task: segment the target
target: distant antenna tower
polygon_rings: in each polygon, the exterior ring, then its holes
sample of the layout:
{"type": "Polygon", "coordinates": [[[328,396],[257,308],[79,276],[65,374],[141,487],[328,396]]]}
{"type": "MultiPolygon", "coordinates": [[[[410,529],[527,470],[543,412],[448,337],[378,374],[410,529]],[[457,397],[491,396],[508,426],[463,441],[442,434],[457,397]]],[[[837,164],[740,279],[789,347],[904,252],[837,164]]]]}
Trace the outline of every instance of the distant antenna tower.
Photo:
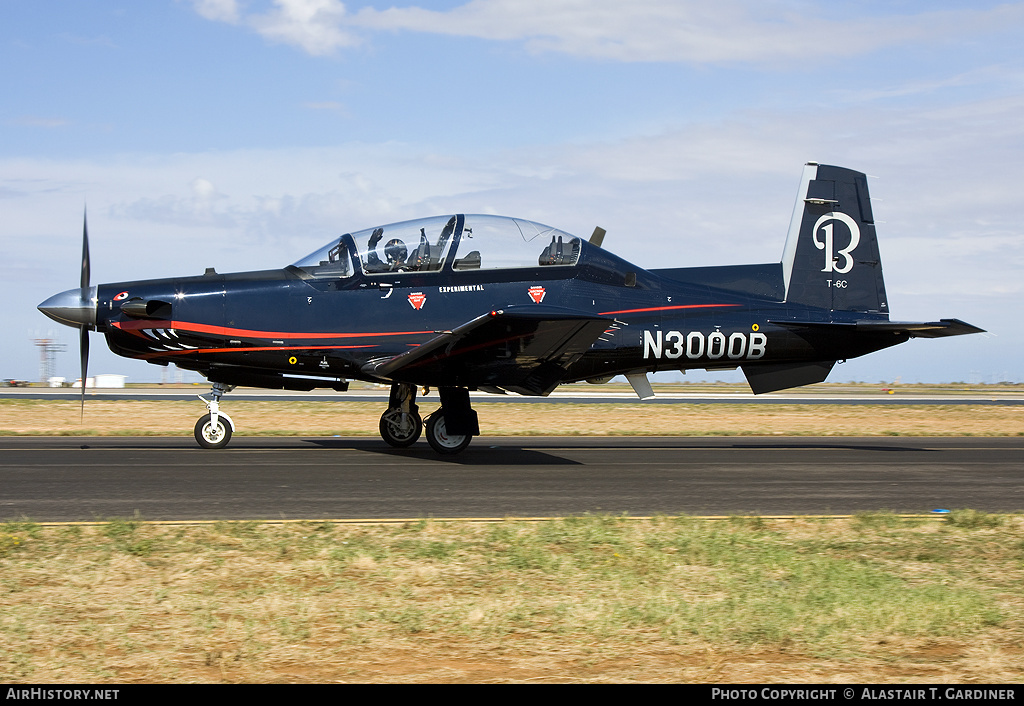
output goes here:
{"type": "Polygon", "coordinates": [[[37,338],[32,340],[39,349],[40,353],[40,366],[39,370],[40,382],[48,384],[51,377],[54,377],[56,366],[56,353],[66,350],[66,346],[52,338],[37,338]]]}

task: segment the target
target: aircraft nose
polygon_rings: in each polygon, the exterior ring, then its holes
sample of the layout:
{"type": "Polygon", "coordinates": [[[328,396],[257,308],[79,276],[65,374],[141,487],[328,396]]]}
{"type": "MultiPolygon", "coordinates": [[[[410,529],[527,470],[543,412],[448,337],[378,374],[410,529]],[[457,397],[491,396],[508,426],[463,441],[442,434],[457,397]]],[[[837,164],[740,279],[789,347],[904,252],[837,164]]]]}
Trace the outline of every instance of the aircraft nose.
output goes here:
{"type": "Polygon", "coordinates": [[[85,325],[95,325],[97,308],[96,287],[71,289],[53,296],[38,305],[37,309],[50,318],[62,324],[76,328],[85,325]]]}

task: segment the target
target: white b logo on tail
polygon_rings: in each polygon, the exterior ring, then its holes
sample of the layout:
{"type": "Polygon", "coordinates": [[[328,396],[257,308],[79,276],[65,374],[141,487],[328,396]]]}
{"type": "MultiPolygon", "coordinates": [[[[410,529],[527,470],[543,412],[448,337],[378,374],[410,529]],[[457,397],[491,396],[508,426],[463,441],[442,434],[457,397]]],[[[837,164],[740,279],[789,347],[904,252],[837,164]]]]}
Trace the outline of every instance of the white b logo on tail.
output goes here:
{"type": "Polygon", "coordinates": [[[814,225],[812,238],[817,249],[824,250],[825,258],[825,266],[821,272],[828,272],[847,273],[852,269],[854,262],[850,254],[859,245],[860,235],[859,225],[849,216],[841,212],[831,212],[820,217],[814,225]],[[834,225],[830,221],[839,221],[846,225],[850,233],[850,244],[837,252],[834,249],[834,225]],[[824,242],[819,240],[819,228],[824,234],[824,242]],[[841,264],[838,262],[839,258],[843,260],[841,264]]]}

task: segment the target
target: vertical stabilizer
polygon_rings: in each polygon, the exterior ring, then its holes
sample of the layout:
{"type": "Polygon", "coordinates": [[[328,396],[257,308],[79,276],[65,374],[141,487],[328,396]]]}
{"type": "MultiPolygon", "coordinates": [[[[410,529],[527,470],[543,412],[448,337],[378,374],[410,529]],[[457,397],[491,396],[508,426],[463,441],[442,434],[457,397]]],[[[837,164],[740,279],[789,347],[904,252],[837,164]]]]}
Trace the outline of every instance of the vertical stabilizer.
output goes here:
{"type": "Polygon", "coordinates": [[[866,175],[846,168],[808,163],[805,167],[788,235],[782,263],[787,302],[836,310],[889,314],[866,175]]]}

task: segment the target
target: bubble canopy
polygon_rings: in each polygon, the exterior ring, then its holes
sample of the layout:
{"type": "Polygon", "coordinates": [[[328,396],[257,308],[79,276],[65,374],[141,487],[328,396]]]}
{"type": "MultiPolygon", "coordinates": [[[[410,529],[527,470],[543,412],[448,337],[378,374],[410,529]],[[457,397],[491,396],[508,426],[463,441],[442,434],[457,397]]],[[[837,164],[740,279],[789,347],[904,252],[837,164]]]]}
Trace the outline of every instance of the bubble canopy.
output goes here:
{"type": "Polygon", "coordinates": [[[424,218],[370,228],[344,235],[298,261],[293,266],[317,277],[351,277],[357,270],[365,274],[503,269],[549,266],[573,266],[579,260],[580,240],[564,231],[524,219],[489,215],[454,215],[424,218]]]}

